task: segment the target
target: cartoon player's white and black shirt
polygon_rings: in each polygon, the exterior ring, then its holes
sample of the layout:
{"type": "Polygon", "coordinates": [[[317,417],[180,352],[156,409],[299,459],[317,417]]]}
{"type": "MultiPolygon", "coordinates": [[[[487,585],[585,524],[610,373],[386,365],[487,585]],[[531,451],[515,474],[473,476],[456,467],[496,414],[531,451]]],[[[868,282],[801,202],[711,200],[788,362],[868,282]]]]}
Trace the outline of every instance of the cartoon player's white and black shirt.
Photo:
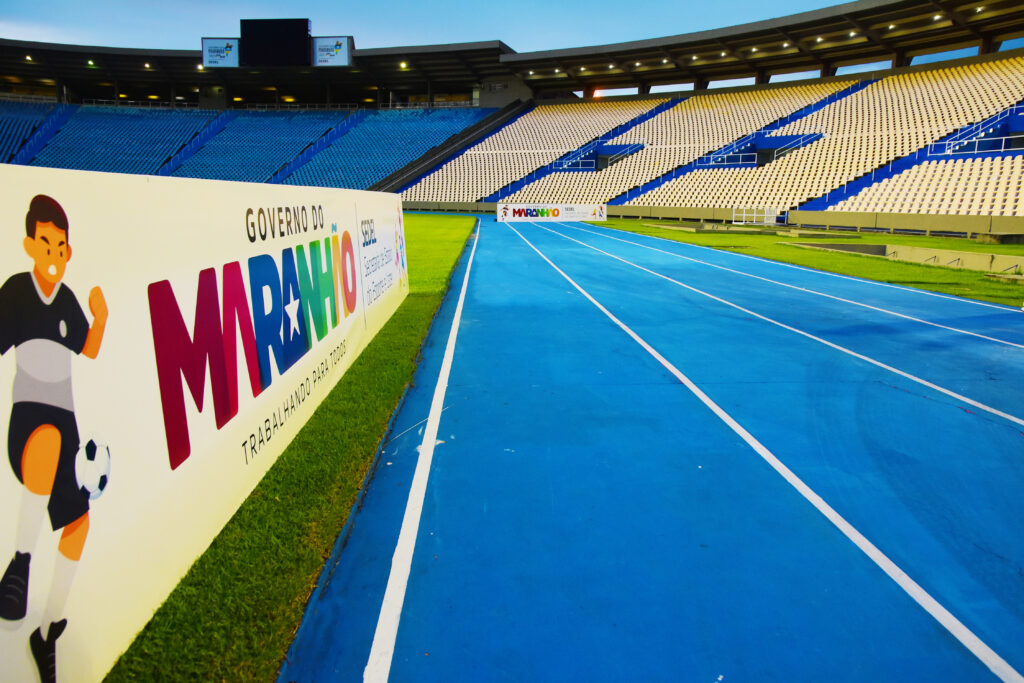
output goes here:
{"type": "Polygon", "coordinates": [[[20,273],[9,278],[0,289],[0,354],[4,354],[13,346],[15,350],[16,366],[7,446],[12,469],[21,482],[21,459],[24,446],[34,430],[41,425],[52,425],[60,431],[62,437],[58,467],[48,506],[52,529],[57,530],[77,519],[89,509],[88,497],[79,490],[74,474],[74,457],[80,440],[75,419],[71,377],[72,353],[79,354],[83,350],[90,326],[73,292],[64,283],[58,283],[49,297],[45,296],[31,273],[20,273]]]}
{"type": "Polygon", "coordinates": [[[34,402],[69,410],[74,411],[71,380],[71,353],[81,354],[89,329],[89,323],[75,296],[65,284],[59,282],[49,297],[45,296],[31,273],[25,272],[10,277],[0,289],[0,353],[5,353],[10,347],[15,347],[17,369],[13,387],[12,402],[34,402]]]}

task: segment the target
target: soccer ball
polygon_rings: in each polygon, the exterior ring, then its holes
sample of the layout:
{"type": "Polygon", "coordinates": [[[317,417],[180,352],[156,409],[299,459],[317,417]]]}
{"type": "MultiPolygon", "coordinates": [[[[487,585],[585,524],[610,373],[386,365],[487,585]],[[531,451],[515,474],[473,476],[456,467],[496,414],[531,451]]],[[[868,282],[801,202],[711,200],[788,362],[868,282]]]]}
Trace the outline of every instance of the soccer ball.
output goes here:
{"type": "Polygon", "coordinates": [[[81,491],[88,496],[90,500],[96,500],[102,495],[109,482],[110,464],[110,454],[109,447],[90,437],[79,449],[76,455],[75,466],[75,472],[77,483],[81,491]]]}

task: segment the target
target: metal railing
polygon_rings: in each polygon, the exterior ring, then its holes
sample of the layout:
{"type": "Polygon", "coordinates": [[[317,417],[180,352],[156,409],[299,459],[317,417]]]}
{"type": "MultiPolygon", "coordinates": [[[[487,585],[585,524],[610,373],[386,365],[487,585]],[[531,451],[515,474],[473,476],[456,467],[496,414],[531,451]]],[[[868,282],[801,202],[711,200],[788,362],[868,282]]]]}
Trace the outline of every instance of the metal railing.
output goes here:
{"type": "Polygon", "coordinates": [[[826,137],[825,135],[817,133],[807,133],[779,148],[773,150],[773,161],[797,149],[804,147],[820,138],[826,137]]]}
{"type": "Polygon", "coordinates": [[[1015,104],[992,117],[972,125],[962,130],[945,142],[949,144],[956,143],[969,140],[976,137],[981,137],[987,129],[991,130],[991,128],[1003,120],[1018,113],[1024,113],[1024,104],[1015,104]]]}
{"type": "MultiPolygon", "coordinates": [[[[459,102],[403,103],[315,103],[234,103],[226,109],[280,111],[307,110],[402,110],[474,108],[479,105],[471,101],[459,102]]],[[[196,102],[175,100],[83,99],[82,105],[112,107],[121,106],[137,108],[161,108],[165,109],[186,108],[197,109],[201,106],[196,102]]],[[[20,101],[41,102],[54,102],[53,98],[39,98],[27,99],[29,96],[20,96],[26,99],[20,101]]],[[[0,95],[1,99],[15,99],[6,97],[0,95]]]]}
{"type": "Polygon", "coordinates": [[[732,223],[743,225],[749,224],[766,225],[776,225],[780,216],[785,215],[785,210],[775,207],[736,206],[732,208],[732,223]]]}
{"type": "Polygon", "coordinates": [[[948,141],[930,144],[928,150],[928,156],[967,154],[974,154],[982,152],[991,152],[1024,151],[1024,136],[1006,136],[993,138],[981,137],[972,140],[948,141]]]}
{"type": "Polygon", "coordinates": [[[152,100],[133,100],[123,99],[113,100],[89,98],[82,100],[82,105],[87,106],[96,106],[113,107],[122,106],[136,108],[150,108],[173,109],[180,108],[199,109],[198,103],[181,100],[168,101],[152,100]]]}
{"type": "Polygon", "coordinates": [[[699,158],[694,164],[699,167],[711,167],[721,165],[756,163],[757,159],[756,152],[741,153],[717,154],[699,158]]]}
{"type": "Polygon", "coordinates": [[[53,104],[57,103],[57,99],[54,97],[31,95],[16,94],[10,93],[0,93],[0,100],[5,101],[31,103],[53,104]]]}

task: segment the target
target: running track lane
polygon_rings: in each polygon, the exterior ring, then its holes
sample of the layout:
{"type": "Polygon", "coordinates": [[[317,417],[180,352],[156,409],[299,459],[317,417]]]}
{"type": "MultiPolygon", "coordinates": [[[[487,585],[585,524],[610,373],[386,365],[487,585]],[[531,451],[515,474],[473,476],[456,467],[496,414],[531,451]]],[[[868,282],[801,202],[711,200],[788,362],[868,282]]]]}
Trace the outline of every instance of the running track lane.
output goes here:
{"type": "MultiPolygon", "coordinates": [[[[442,414],[389,680],[908,680],[995,680],[984,664],[958,642],[658,363],[507,228],[484,219],[442,414]]],[[[1019,670],[1022,654],[1019,519],[1021,434],[1000,417],[966,411],[948,396],[714,301],[539,227],[524,225],[522,234],[695,382],[983,641],[1019,670]]],[[[450,321],[450,300],[428,342],[425,358],[343,550],[330,560],[280,680],[358,680],[367,662],[423,427],[450,321]]],[[[741,296],[743,279],[761,314],[781,317],[809,305],[793,290],[738,276],[702,271],[669,274],[724,298],[741,296]]],[[[826,314],[864,331],[850,340],[890,334],[893,316],[836,301],[826,314]]],[[[650,251],[643,267],[667,272],[682,259],[650,251]]],[[[631,246],[577,232],[610,254],[631,246]]],[[[948,320],[959,302],[923,296],[941,305],[935,315],[948,320]]],[[[977,384],[974,367],[963,369],[964,389],[977,384]]],[[[818,313],[786,323],[809,325],[818,313]]],[[[921,331],[904,331],[909,346],[921,331]]],[[[921,315],[925,306],[899,303],[921,315]]]]}

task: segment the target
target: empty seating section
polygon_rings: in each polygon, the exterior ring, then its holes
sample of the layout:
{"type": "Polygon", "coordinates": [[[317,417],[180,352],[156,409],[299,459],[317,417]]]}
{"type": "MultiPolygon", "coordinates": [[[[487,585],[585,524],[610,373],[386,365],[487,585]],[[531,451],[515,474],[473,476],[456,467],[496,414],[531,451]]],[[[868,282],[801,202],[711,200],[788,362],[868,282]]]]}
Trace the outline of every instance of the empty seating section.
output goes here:
{"type": "Polygon", "coordinates": [[[895,213],[957,214],[1008,216],[1024,216],[1024,195],[1021,190],[1024,179],[1024,154],[1002,157],[947,159],[927,161],[869,187],[829,209],[837,211],[895,213]]]}
{"type": "Polygon", "coordinates": [[[7,163],[17,152],[39,124],[43,122],[54,106],[49,103],[11,102],[0,100],[0,163],[7,163]]]}
{"type": "Polygon", "coordinates": [[[217,114],[213,111],[190,109],[156,109],[113,107],[80,107],[70,119],[32,160],[30,165],[96,171],[141,174],[153,173],[217,114]]]}
{"type": "Polygon", "coordinates": [[[689,173],[629,202],[638,205],[713,207],[749,206],[791,208],[813,198],[819,197],[859,176],[883,166],[969,124],[991,116],[1024,98],[1024,59],[1018,57],[1002,60],[891,76],[778,130],[780,136],[822,132],[823,138],[759,168],[700,170],[689,173]]]}
{"type": "Polygon", "coordinates": [[[844,82],[695,96],[641,124],[612,140],[611,144],[643,143],[644,149],[600,171],[551,174],[532,183],[510,197],[508,201],[533,202],[574,202],[587,203],[604,202],[634,187],[699,158],[850,85],[844,82]]]}
{"type": "Polygon", "coordinates": [[[285,179],[285,184],[308,185],[365,189],[418,158],[430,149],[493,113],[494,109],[466,109],[397,110],[372,112],[362,121],[285,179]]]}
{"type": "MultiPolygon", "coordinates": [[[[1024,216],[1024,153],[935,157],[894,176],[891,164],[971,124],[985,120],[1024,99],[1024,56],[1003,57],[994,60],[903,73],[884,78],[773,131],[770,136],[822,135],[819,139],[757,167],[685,166],[855,83],[851,79],[697,94],[606,142],[613,145],[642,144],[644,148],[599,171],[557,171],[538,178],[507,197],[510,202],[604,203],[680,167],[695,169],[629,200],[639,206],[794,208],[816,197],[829,202],[828,193],[869,172],[885,179],[840,202],[838,192],[830,211],[1024,216]]],[[[541,104],[451,159],[402,193],[408,201],[477,202],[667,101],[663,98],[541,104]]],[[[36,166],[142,174],[152,174],[220,113],[209,110],[80,106],[29,163],[36,166]]],[[[494,112],[488,108],[370,111],[354,125],[283,181],[293,184],[366,189],[494,112]]],[[[174,172],[175,176],[264,182],[348,117],[349,111],[242,111],[174,172]]],[[[0,164],[10,160],[54,110],[54,103],[0,100],[0,164]]]]}
{"type": "Polygon", "coordinates": [[[172,175],[177,176],[256,182],[265,182],[280,168],[295,158],[300,152],[343,120],[349,111],[248,111],[241,113],[191,157],[186,160],[172,175]]]}
{"type": "Polygon", "coordinates": [[[558,158],[656,106],[665,100],[651,100],[637,101],[587,102],[539,106],[496,132],[403,192],[403,198],[410,200],[441,201],[476,201],[552,162],[558,158]]]}

